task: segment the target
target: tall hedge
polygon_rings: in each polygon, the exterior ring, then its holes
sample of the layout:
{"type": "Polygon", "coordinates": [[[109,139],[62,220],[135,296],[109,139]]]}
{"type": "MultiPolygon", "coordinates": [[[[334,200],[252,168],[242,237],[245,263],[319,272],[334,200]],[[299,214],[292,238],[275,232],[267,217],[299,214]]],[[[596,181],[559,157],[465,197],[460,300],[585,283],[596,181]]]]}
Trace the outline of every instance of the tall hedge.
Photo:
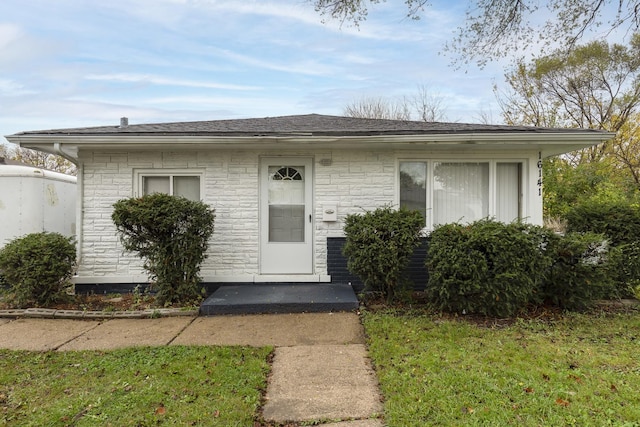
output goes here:
{"type": "Polygon", "coordinates": [[[624,202],[584,202],[573,207],[566,213],[567,229],[571,232],[588,232],[601,234],[606,236],[613,250],[610,262],[610,276],[615,284],[609,297],[626,297],[633,296],[634,288],[640,284],[640,207],[624,202]]]}
{"type": "Polygon", "coordinates": [[[573,207],[566,213],[567,227],[567,231],[584,232],[590,232],[603,234],[609,238],[612,245],[616,247],[625,244],[640,242],[640,208],[632,204],[621,202],[610,203],[588,202],[584,202],[573,207]]]}
{"type": "Polygon", "coordinates": [[[214,209],[199,201],[191,201],[186,198],[157,193],[146,196],[121,200],[115,203],[112,218],[119,234],[121,242],[126,250],[136,252],[139,257],[144,260],[144,267],[149,274],[154,286],[157,290],[156,299],[159,304],[184,303],[200,299],[202,295],[199,288],[201,280],[199,274],[201,263],[205,259],[209,240],[214,230],[214,209]]]}
{"type": "Polygon", "coordinates": [[[582,310],[588,308],[597,300],[605,297],[610,294],[613,287],[613,281],[611,273],[611,248],[606,237],[602,234],[569,232],[562,236],[555,236],[548,250],[553,260],[552,264],[547,273],[541,292],[544,300],[565,310],[582,310]]]}
{"type": "Polygon", "coordinates": [[[396,210],[389,206],[385,206],[362,214],[351,214],[346,217],[344,229],[346,241],[342,251],[347,260],[347,267],[350,272],[358,276],[365,286],[365,292],[378,292],[390,301],[398,298],[406,287],[407,283],[405,272],[415,248],[421,244],[421,231],[424,226],[424,219],[421,213],[403,208],[396,210]]]}

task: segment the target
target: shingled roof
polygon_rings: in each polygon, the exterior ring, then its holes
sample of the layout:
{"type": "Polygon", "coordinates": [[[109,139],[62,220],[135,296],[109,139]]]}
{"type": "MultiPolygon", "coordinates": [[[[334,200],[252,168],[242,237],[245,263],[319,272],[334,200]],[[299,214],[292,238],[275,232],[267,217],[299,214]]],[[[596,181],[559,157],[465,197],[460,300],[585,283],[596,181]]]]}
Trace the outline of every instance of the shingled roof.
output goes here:
{"type": "MultiPolygon", "coordinates": [[[[139,135],[212,136],[244,137],[259,136],[265,137],[302,136],[348,136],[456,134],[501,133],[554,133],[575,132],[577,129],[551,128],[455,123],[391,120],[358,118],[313,114],[241,119],[145,124],[58,129],[22,132],[15,135],[67,135],[71,136],[94,135],[99,136],[126,135],[130,136],[139,135]]],[[[584,132],[602,132],[597,130],[580,130],[584,132]]]]}

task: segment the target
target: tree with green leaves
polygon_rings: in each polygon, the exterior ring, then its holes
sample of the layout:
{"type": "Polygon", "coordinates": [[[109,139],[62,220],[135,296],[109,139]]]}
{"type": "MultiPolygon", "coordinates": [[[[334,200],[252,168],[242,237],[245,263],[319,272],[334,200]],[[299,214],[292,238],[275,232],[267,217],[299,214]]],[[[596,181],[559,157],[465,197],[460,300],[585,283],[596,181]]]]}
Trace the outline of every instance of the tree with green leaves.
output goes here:
{"type": "Polygon", "coordinates": [[[637,200],[640,193],[640,148],[638,135],[640,100],[640,34],[635,34],[628,46],[597,41],[577,47],[568,55],[560,50],[527,63],[520,61],[506,76],[509,91],[496,92],[504,119],[508,124],[551,127],[599,129],[618,133],[611,141],[547,161],[545,165],[545,209],[547,214],[554,216],[563,214],[569,206],[585,198],[618,199],[637,200]]]}

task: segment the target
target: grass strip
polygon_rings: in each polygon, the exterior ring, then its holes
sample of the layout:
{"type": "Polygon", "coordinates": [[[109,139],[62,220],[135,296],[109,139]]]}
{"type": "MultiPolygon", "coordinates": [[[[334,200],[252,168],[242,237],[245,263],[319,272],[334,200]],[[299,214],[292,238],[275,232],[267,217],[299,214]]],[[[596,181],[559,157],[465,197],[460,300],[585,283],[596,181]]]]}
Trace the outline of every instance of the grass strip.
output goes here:
{"type": "Polygon", "coordinates": [[[508,326],[488,327],[461,320],[443,318],[427,314],[387,310],[364,313],[364,323],[371,356],[378,375],[385,401],[385,420],[389,426],[437,426],[448,425],[481,426],[539,426],[543,425],[618,426],[639,426],[640,420],[640,317],[638,313],[607,315],[567,315],[555,321],[518,320],[508,326]]]}
{"type": "Polygon", "coordinates": [[[33,352],[0,350],[0,424],[8,426],[146,426],[168,425],[251,426],[259,408],[262,392],[266,387],[269,369],[268,358],[272,348],[181,346],[143,347],[101,352],[90,351],[76,352],[33,352]]]}

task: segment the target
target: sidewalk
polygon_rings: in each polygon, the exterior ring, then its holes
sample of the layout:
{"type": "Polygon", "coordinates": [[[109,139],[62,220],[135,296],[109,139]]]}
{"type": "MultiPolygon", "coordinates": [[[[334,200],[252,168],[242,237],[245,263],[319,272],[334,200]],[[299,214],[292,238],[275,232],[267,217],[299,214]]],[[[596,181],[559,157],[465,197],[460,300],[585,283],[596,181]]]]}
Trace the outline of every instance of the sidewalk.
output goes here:
{"type": "Polygon", "coordinates": [[[342,427],[380,427],[384,424],[378,417],[383,410],[375,374],[371,367],[364,343],[364,333],[357,314],[352,313],[304,313],[293,314],[199,317],[184,316],[153,319],[125,319],[87,320],[26,318],[14,319],[0,318],[0,348],[37,351],[105,350],[131,346],[194,345],[224,345],[275,346],[275,351],[263,412],[264,419],[278,423],[329,420],[334,422],[325,426],[342,427]]]}

